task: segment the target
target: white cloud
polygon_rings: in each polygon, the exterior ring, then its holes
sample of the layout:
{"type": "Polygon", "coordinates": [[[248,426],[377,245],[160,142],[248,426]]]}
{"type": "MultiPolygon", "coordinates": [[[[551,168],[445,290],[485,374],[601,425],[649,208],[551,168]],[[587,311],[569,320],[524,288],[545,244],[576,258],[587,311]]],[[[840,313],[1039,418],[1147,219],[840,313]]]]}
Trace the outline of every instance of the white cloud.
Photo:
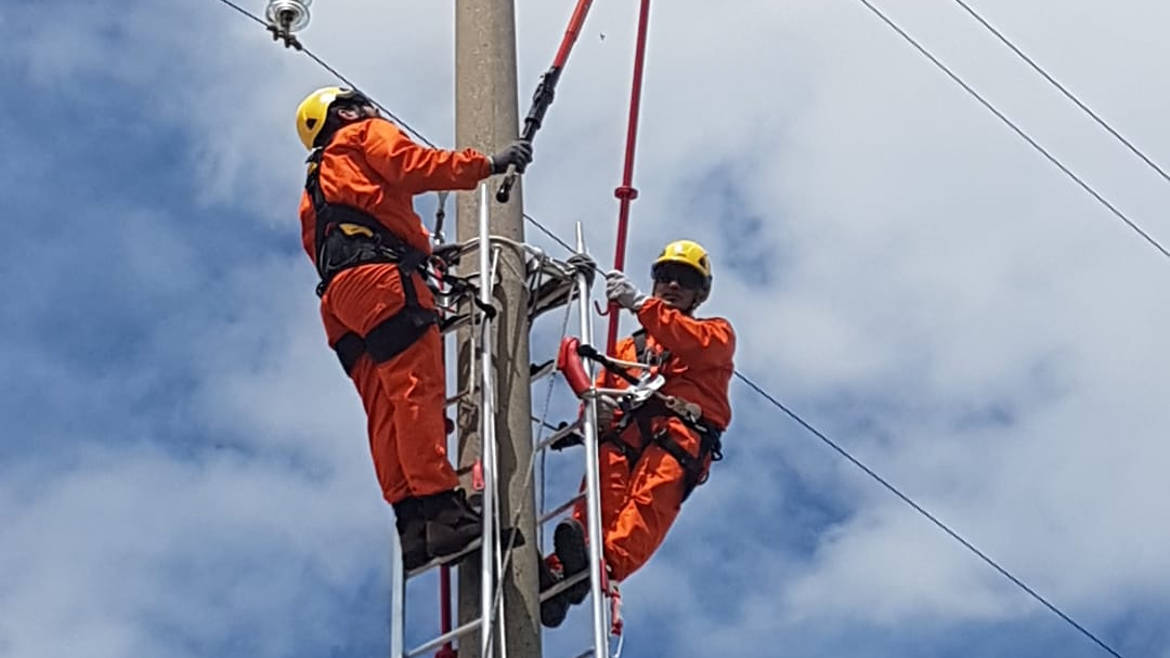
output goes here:
{"type": "MultiPolygon", "coordinates": [[[[1166,596],[1150,586],[1164,578],[1168,492],[1159,466],[1167,461],[1163,338],[1170,311],[1160,294],[1167,263],[853,2],[742,2],[731,8],[692,1],[655,6],[639,149],[630,262],[636,272],[664,240],[686,232],[713,247],[718,279],[710,310],[733,318],[740,336],[740,365],[1014,572],[1096,629],[1166,596]],[[761,282],[738,260],[762,263],[769,270],[761,282]],[[745,217],[760,220],[749,237],[738,233],[745,217]]],[[[149,601],[166,596],[147,573],[125,565],[167,559],[206,522],[224,536],[254,525],[317,562],[333,559],[338,543],[305,537],[339,531],[371,534],[381,511],[361,436],[360,409],[321,342],[304,262],[267,256],[228,275],[231,312],[198,325],[190,359],[198,382],[188,410],[209,433],[230,435],[251,451],[289,451],[330,471],[321,483],[216,462],[207,474],[149,452],[122,466],[89,460],[50,495],[10,504],[22,541],[0,552],[41,584],[18,581],[4,608],[22,607],[27,625],[0,629],[18,655],[51,655],[59,628],[69,625],[113,656],[144,642],[133,604],[110,605],[96,593],[121,586],[149,601]],[[114,516],[102,527],[72,525],[101,512],[114,516]],[[97,543],[82,554],[65,549],[80,536],[97,543]],[[231,510],[222,522],[206,519],[207,509],[231,510]],[[171,491],[175,480],[193,492],[189,499],[171,491]],[[361,511],[333,517],[349,504],[361,511]]],[[[681,647],[735,646],[778,628],[788,637],[811,627],[821,634],[798,645],[811,656],[833,645],[834,622],[889,628],[1038,619],[1043,611],[795,427],[755,412],[744,388],[735,389],[740,419],[726,441],[736,456],[689,505],[667,547],[680,547],[752,496],[786,496],[754,454],[785,460],[806,478],[808,488],[846,514],[816,537],[811,556],[780,540],[734,562],[737,581],[754,580],[762,592],[715,625],[704,594],[687,586],[691,570],[718,550],[710,546],[672,552],[627,584],[635,616],[661,602],[687,621],[671,629],[681,647]]],[[[31,31],[15,45],[32,83],[51,94],[98,94],[105,79],[148,96],[197,146],[176,156],[205,201],[291,233],[302,164],[288,116],[302,94],[329,78],[213,2],[205,6],[133,5],[121,13],[85,7],[31,31]]],[[[633,6],[598,2],[563,79],[527,180],[526,208],[565,236],[583,219],[596,254],[610,252],[628,93],[633,6]]],[[[1151,1],[1103,10],[1091,2],[988,3],[979,9],[1153,154],[1170,152],[1164,118],[1170,97],[1160,86],[1165,8],[1151,1]]],[[[1155,235],[1170,238],[1163,214],[1167,188],[949,6],[890,1],[881,5],[1155,235]]],[[[305,42],[441,144],[452,143],[451,7],[363,0],[318,2],[305,42]]],[[[521,105],[560,38],[568,7],[520,3],[521,105]]],[[[726,520],[728,534],[785,518],[726,520]]],[[[143,273],[159,269],[159,251],[134,256],[143,273]]],[[[345,552],[328,572],[338,578],[360,558],[345,552]]],[[[239,593],[229,612],[268,605],[239,593]]],[[[195,257],[172,241],[165,259],[195,257]]],[[[258,654],[282,655],[276,643],[258,654]]]]}

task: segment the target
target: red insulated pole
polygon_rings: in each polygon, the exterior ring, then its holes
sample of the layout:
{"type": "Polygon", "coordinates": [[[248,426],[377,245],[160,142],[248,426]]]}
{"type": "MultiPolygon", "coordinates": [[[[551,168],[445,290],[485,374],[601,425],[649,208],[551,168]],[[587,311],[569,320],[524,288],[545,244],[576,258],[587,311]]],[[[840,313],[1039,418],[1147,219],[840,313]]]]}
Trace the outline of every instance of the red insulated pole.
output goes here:
{"type": "MultiPolygon", "coordinates": [[[[570,53],[579,35],[593,0],[578,0],[551,67],[541,78],[533,97],[532,105],[524,122],[524,127],[521,133],[521,139],[531,142],[542,125],[544,118],[555,97],[555,89],[570,53]]],[[[497,191],[496,197],[498,202],[507,203],[518,173],[511,165],[506,176],[497,191]]]]}
{"type": "Polygon", "coordinates": [[[570,52],[577,39],[593,0],[579,0],[572,16],[553,63],[553,68],[561,69],[566,62],[570,52]]]}
{"type": "MultiPolygon", "coordinates": [[[[440,570],[440,595],[441,633],[448,633],[452,628],[451,582],[449,566],[443,566],[440,570]]],[[[447,642],[435,655],[435,658],[458,658],[451,642],[447,642]]]]}
{"type": "MultiPolygon", "coordinates": [[[[620,201],[614,269],[624,270],[630,206],[633,199],[637,198],[637,190],[632,186],[641,95],[650,5],[650,0],[642,0],[638,28],[629,114],[622,185],[615,189],[615,195],[620,201]]],[[[613,355],[616,347],[619,321],[619,314],[615,305],[611,304],[609,309],[610,319],[607,341],[607,353],[613,355]]]]}

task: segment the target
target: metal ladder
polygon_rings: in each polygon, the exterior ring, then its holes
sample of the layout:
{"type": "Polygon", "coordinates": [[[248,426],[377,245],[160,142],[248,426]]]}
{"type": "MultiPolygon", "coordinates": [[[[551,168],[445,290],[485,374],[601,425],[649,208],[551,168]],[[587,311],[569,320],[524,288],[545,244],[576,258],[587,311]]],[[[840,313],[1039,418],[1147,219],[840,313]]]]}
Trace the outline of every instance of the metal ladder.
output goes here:
{"type": "MultiPolygon", "coordinates": [[[[495,522],[498,514],[495,430],[495,397],[493,373],[493,316],[481,310],[450,324],[444,331],[449,332],[469,322],[480,327],[478,351],[479,384],[476,389],[473,376],[472,390],[453,396],[446,401],[448,406],[464,400],[471,394],[478,394],[480,411],[481,464],[483,479],[482,503],[483,525],[481,537],[458,554],[444,558],[438,558],[416,569],[405,571],[402,564],[400,547],[396,547],[391,556],[392,567],[390,645],[390,658],[413,658],[437,649],[481,628],[485,619],[502,621],[502,607],[500,617],[493,616],[492,610],[502,565],[498,551],[499,530],[495,522]],[[432,570],[456,564],[478,549],[481,559],[481,609],[479,617],[408,650],[405,646],[406,599],[405,592],[408,581],[432,570]]],[[[479,238],[477,247],[479,266],[479,303],[490,308],[495,283],[498,254],[493,251],[488,229],[489,209],[486,184],[480,184],[479,238]]],[[[492,639],[491,629],[480,634],[481,643],[480,652],[484,656],[492,639]]],[[[501,622],[499,629],[502,634],[504,626],[501,622]]]]}
{"type": "MultiPolygon", "coordinates": [[[[502,584],[504,557],[501,553],[495,433],[496,411],[494,372],[494,318],[481,311],[444,328],[448,332],[469,322],[479,327],[477,351],[478,373],[472,372],[472,389],[448,398],[448,406],[473,397],[478,397],[481,447],[483,532],[481,538],[457,555],[433,561],[407,573],[403,568],[398,548],[391,555],[392,568],[390,658],[414,658],[445,647],[439,656],[451,656],[450,643],[479,630],[479,656],[489,656],[493,646],[499,646],[498,654],[506,657],[502,597],[497,588],[502,584]],[[412,648],[405,649],[406,585],[410,580],[435,569],[448,567],[480,549],[480,616],[412,648]]],[[[586,502],[590,569],[558,584],[541,595],[541,602],[588,578],[592,601],[593,647],[580,656],[611,657],[607,631],[609,616],[605,604],[602,562],[598,467],[596,400],[588,400],[580,420],[557,431],[534,446],[533,459],[565,436],[578,431],[584,436],[586,484],[584,492],[548,511],[539,512],[538,527],[557,519],[584,497],[586,502]]],[[[481,307],[491,305],[499,262],[499,244],[505,243],[545,258],[540,251],[489,235],[490,196],[486,182],[479,185],[479,237],[475,247],[479,264],[479,300],[481,307]]],[[[537,284],[546,298],[530,300],[529,319],[546,310],[577,299],[582,339],[591,343],[592,335],[589,283],[585,273],[577,273],[566,286],[537,284]]],[[[542,367],[533,375],[533,383],[551,374],[553,368],[542,367]]],[[[585,253],[581,223],[577,225],[578,253],[585,253]]]]}

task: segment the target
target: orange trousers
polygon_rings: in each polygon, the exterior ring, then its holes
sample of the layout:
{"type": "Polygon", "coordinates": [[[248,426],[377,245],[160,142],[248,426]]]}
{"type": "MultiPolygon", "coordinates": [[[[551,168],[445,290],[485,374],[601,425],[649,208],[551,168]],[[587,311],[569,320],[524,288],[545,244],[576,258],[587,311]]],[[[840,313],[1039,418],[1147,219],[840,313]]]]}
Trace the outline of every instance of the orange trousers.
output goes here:
{"type": "MultiPolygon", "coordinates": [[[[369,443],[377,478],[385,500],[390,503],[453,489],[459,483],[447,457],[444,407],[446,390],[441,340],[438,328],[432,326],[422,338],[387,362],[375,364],[368,355],[363,355],[350,373],[367,415],[369,443]]],[[[371,329],[403,308],[405,301],[403,285],[396,264],[378,263],[351,268],[337,275],[321,300],[321,312],[330,346],[349,330],[365,337],[371,329]]],[[[434,308],[434,298],[419,274],[411,276],[420,304],[425,308],[434,308]]]]}
{"type": "MultiPolygon", "coordinates": [[[[646,447],[637,427],[629,427],[620,439],[643,452],[632,468],[622,450],[609,441],[599,445],[600,494],[601,518],[605,558],[613,579],[622,581],[646,563],[664,540],[680,509],[685,493],[685,470],[672,456],[655,443],[646,447]]],[[[672,438],[693,456],[698,456],[699,444],[698,438],[676,419],[671,419],[667,425],[672,438]]],[[[582,525],[586,523],[585,505],[583,501],[575,507],[573,515],[582,525]]]]}

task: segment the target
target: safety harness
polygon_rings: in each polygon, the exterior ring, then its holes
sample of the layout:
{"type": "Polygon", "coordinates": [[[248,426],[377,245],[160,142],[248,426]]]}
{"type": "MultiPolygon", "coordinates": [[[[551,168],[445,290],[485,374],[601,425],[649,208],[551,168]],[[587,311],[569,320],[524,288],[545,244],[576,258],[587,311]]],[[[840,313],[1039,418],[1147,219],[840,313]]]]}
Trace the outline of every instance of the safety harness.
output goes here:
{"type": "Polygon", "coordinates": [[[417,273],[425,278],[429,256],[423,251],[413,248],[389,230],[371,215],[350,206],[327,202],[320,186],[320,170],[324,147],[317,147],[308,157],[309,168],[305,188],[314,208],[316,219],[314,242],[315,265],[321,280],[316,289],[317,296],[323,296],[334,277],[344,270],[369,263],[393,263],[397,265],[405,297],[403,308],[371,329],[365,336],[349,331],[332,345],[347,375],[351,374],[353,368],[362,354],[369,354],[375,363],[383,363],[400,354],[420,339],[431,326],[439,322],[437,311],[422,308],[414,284],[414,277],[417,273]]]}
{"type": "Polygon", "coordinates": [[[628,382],[632,386],[617,397],[618,407],[622,412],[621,419],[613,429],[599,436],[599,443],[612,443],[626,458],[632,470],[649,445],[657,445],[678,462],[685,472],[683,501],[689,497],[695,487],[705,482],[709,474],[705,464],[709,456],[711,462],[723,460],[721,437],[724,430],[704,419],[699,405],[674,396],[663,395],[654,388],[655,377],[660,387],[662,380],[656,371],[671,358],[668,350],[653,353],[649,350],[645,330],[633,334],[636,359],[641,364],[645,364],[648,377],[641,379],[632,375],[622,366],[574,338],[565,338],[558,356],[558,366],[578,396],[584,397],[594,390],[578,358],[574,364],[572,356],[587,358],[598,363],[608,371],[628,382]],[[666,428],[655,431],[652,426],[656,419],[676,417],[699,437],[699,455],[693,456],[671,436],[666,428]],[[620,438],[621,434],[632,424],[637,427],[643,439],[642,448],[636,448],[620,438]]]}

